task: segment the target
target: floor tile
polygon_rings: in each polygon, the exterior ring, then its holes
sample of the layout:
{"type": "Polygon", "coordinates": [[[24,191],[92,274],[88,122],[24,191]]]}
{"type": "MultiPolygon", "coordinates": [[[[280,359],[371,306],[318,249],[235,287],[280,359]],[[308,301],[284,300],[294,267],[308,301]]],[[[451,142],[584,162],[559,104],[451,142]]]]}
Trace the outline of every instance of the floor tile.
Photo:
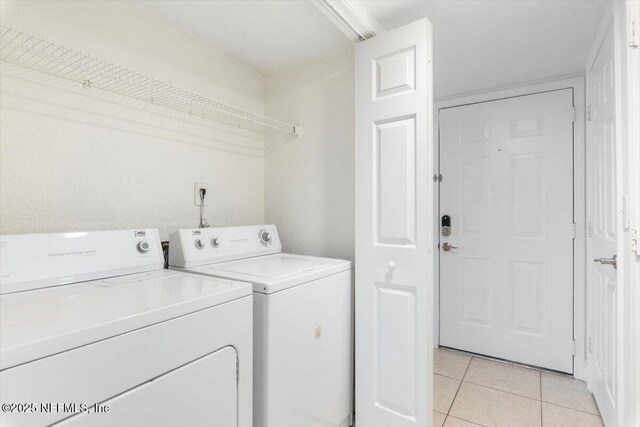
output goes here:
{"type": "Polygon", "coordinates": [[[536,370],[520,367],[504,363],[477,358],[473,358],[465,375],[464,381],[508,392],[540,400],[540,372],[536,370]]]}
{"type": "Polygon", "coordinates": [[[466,355],[447,350],[442,348],[434,349],[434,373],[461,380],[463,377],[471,360],[471,357],[466,355]]]}
{"type": "Polygon", "coordinates": [[[442,427],[444,423],[447,416],[434,410],[433,415],[433,427],[442,427]]]}
{"type": "Polygon", "coordinates": [[[490,427],[495,426],[526,427],[531,426],[539,427],[541,423],[541,402],[536,400],[501,391],[488,388],[469,383],[463,382],[452,406],[449,415],[490,427]]]}
{"type": "Polygon", "coordinates": [[[447,418],[445,422],[444,427],[481,427],[480,425],[463,420],[452,416],[447,416],[447,418]]]}
{"type": "Polygon", "coordinates": [[[587,388],[585,382],[564,375],[542,372],[542,401],[590,413],[596,415],[600,415],[596,404],[592,395],[587,388]]]}
{"type": "Polygon", "coordinates": [[[434,410],[441,413],[446,414],[448,413],[461,381],[435,374],[434,375],[434,410]]]}
{"type": "Polygon", "coordinates": [[[542,409],[543,427],[603,427],[604,425],[600,417],[601,416],[594,415],[579,411],[551,404],[543,402],[542,405],[542,409]]]}

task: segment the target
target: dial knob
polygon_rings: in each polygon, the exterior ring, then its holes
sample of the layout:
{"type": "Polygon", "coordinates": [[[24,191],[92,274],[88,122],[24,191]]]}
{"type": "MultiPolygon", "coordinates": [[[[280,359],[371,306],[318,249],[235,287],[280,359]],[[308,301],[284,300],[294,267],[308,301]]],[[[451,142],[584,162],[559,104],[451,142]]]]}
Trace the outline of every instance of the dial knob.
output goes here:
{"type": "Polygon", "coordinates": [[[267,246],[271,244],[272,240],[272,238],[269,232],[265,230],[261,230],[259,234],[261,243],[265,246],[267,246]]]}
{"type": "Polygon", "coordinates": [[[149,251],[150,247],[149,243],[145,241],[139,241],[137,245],[137,250],[141,253],[146,253],[149,251]]]}
{"type": "Polygon", "coordinates": [[[196,239],[195,242],[195,247],[198,249],[203,249],[205,245],[201,239],[196,239]]]}
{"type": "Polygon", "coordinates": [[[219,247],[220,243],[220,241],[218,237],[213,237],[210,242],[213,247],[215,248],[219,247]]]}

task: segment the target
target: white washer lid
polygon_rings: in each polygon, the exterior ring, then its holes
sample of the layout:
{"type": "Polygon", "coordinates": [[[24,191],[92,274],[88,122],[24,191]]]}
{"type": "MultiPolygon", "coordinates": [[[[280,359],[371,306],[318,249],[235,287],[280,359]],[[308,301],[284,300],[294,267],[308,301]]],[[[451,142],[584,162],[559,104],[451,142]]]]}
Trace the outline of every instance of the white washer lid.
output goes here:
{"type": "Polygon", "coordinates": [[[196,273],[253,283],[253,291],[267,294],[279,291],[347,270],[352,269],[352,262],[345,260],[281,253],[269,255],[261,256],[191,268],[179,269],[181,271],[196,273]]]}
{"type": "Polygon", "coordinates": [[[144,327],[243,297],[251,295],[251,286],[247,283],[180,273],[166,270],[158,270],[149,272],[127,275],[80,283],[0,295],[0,370],[144,327]]]}

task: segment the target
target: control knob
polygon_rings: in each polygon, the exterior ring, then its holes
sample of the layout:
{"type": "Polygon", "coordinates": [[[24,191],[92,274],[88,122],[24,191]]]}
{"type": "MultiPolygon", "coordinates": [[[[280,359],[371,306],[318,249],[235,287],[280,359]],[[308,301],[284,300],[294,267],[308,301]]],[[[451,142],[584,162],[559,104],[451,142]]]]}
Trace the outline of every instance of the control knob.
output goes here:
{"type": "Polygon", "coordinates": [[[213,247],[216,248],[220,246],[220,239],[217,237],[213,237],[210,242],[213,247]]]}
{"type": "Polygon", "coordinates": [[[149,251],[150,247],[149,243],[145,241],[139,241],[137,245],[137,250],[141,253],[146,253],[149,251]]]}
{"type": "Polygon", "coordinates": [[[205,245],[201,239],[196,239],[195,242],[195,247],[200,250],[204,248],[205,245]]]}
{"type": "Polygon", "coordinates": [[[259,234],[261,243],[265,246],[267,246],[271,244],[272,240],[272,238],[269,232],[265,230],[261,230],[259,234]]]}

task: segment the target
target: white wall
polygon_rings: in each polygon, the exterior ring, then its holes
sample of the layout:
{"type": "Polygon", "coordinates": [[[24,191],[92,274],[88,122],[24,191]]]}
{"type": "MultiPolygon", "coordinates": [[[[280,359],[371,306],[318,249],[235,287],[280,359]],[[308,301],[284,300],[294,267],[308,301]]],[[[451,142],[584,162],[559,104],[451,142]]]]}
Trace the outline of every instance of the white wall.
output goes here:
{"type": "MultiPolygon", "coordinates": [[[[217,225],[262,223],[264,211],[264,139],[262,135],[233,128],[96,89],[85,89],[79,84],[2,62],[0,76],[0,234],[144,227],[159,227],[163,238],[176,228],[197,226],[198,210],[193,201],[193,185],[195,181],[209,183],[207,215],[211,223],[217,225]]],[[[1,22],[178,85],[260,113],[264,106],[264,78],[259,72],[172,29],[121,2],[57,2],[2,1],[1,22]]]]}
{"type": "Polygon", "coordinates": [[[265,184],[265,222],[277,224],[284,244],[284,250],[297,253],[350,259],[354,259],[354,83],[353,52],[349,51],[339,55],[265,76],[265,110],[267,115],[302,124],[302,136],[267,142],[265,184]]]}

